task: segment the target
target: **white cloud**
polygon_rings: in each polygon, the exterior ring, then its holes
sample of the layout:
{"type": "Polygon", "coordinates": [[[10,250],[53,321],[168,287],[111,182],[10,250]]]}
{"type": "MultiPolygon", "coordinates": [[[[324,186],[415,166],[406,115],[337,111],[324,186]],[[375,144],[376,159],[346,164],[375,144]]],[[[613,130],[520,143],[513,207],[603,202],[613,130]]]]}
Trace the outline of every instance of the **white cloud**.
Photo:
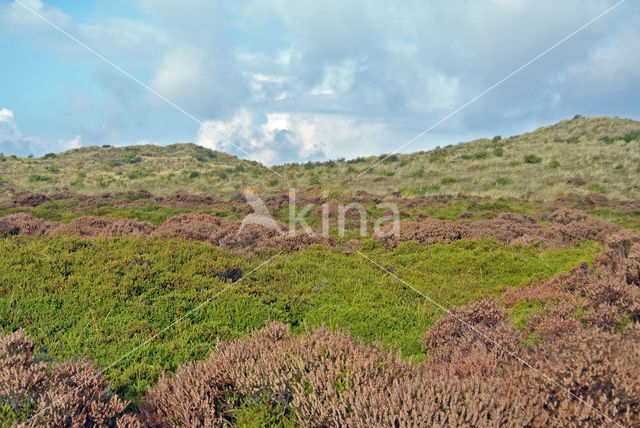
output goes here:
{"type": "MultiPolygon", "coordinates": [[[[488,0],[477,2],[462,0],[399,3],[380,0],[320,3],[316,1],[250,0],[235,2],[192,0],[183,4],[168,0],[139,0],[140,14],[135,18],[96,16],[91,23],[77,22],[68,13],[37,0],[28,0],[29,6],[125,68],[194,116],[212,118],[198,131],[197,142],[243,156],[247,155],[205,129],[210,127],[261,160],[269,162],[340,156],[356,156],[391,151],[610,6],[608,0],[526,1],[488,0]]],[[[423,150],[451,135],[450,142],[480,130],[501,133],[559,119],[579,111],[584,114],[640,114],[636,102],[630,104],[627,94],[637,93],[638,69],[635,64],[640,41],[637,35],[638,10],[624,4],[436,129],[442,134],[417,141],[406,149],[423,150]],[[599,102],[605,89],[616,97],[608,95],[607,103],[599,102]]],[[[181,117],[171,138],[166,136],[170,117],[183,115],[158,99],[122,76],[15,3],[0,3],[0,31],[19,35],[38,50],[48,50],[72,64],[91,68],[93,84],[117,99],[113,100],[96,91],[65,105],[108,121],[84,123],[70,135],[81,134],[76,144],[96,144],[100,137],[90,132],[103,126],[109,142],[145,139],[167,143],[166,138],[188,139],[193,133],[193,124],[181,117]]],[[[73,140],[56,140],[59,146],[72,144],[73,140]]]]}
{"type": "Polygon", "coordinates": [[[25,155],[35,153],[39,153],[45,146],[44,142],[40,139],[35,137],[25,137],[18,128],[13,111],[3,107],[0,111],[0,152],[7,154],[16,154],[25,155]]]}
{"type": "Polygon", "coordinates": [[[0,152],[7,154],[14,154],[24,156],[31,154],[38,156],[42,155],[48,152],[55,152],[67,150],[80,147],[82,139],[81,135],[68,139],[60,139],[56,143],[52,143],[41,138],[33,136],[26,136],[20,131],[13,111],[6,108],[0,108],[0,152]]]}
{"type": "Polygon", "coordinates": [[[229,121],[210,120],[203,123],[196,136],[196,144],[216,150],[223,150],[244,157],[249,154],[251,158],[268,164],[328,158],[363,156],[372,152],[378,152],[384,149],[384,144],[393,141],[393,133],[382,124],[365,122],[339,115],[274,112],[269,113],[260,118],[247,109],[240,109],[229,121]],[[224,141],[219,135],[226,135],[230,141],[224,141]]]}
{"type": "Polygon", "coordinates": [[[66,140],[62,139],[58,141],[58,147],[62,150],[66,150],[73,149],[81,147],[81,143],[82,137],[81,135],[77,135],[76,137],[66,140]]]}

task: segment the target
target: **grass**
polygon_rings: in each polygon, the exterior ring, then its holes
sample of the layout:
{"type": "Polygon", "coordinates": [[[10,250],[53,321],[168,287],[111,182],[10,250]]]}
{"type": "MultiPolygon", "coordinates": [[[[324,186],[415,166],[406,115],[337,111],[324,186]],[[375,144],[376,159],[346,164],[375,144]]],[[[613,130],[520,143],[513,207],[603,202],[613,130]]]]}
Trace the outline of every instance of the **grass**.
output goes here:
{"type": "Polygon", "coordinates": [[[636,231],[640,231],[640,211],[636,210],[629,211],[625,211],[604,207],[599,207],[588,212],[588,214],[594,217],[603,219],[619,225],[619,226],[631,229],[636,231]]]}
{"type": "Polygon", "coordinates": [[[154,193],[165,195],[181,191],[186,193],[228,195],[250,186],[258,193],[282,190],[294,182],[300,188],[338,185],[345,196],[360,189],[379,195],[411,188],[408,194],[421,195],[437,193],[478,195],[494,197],[521,197],[534,194],[537,200],[551,200],[566,194],[588,195],[593,191],[590,186],[578,187],[567,183],[568,179],[577,177],[590,185],[602,185],[606,190],[607,197],[626,200],[640,198],[640,185],[637,168],[615,166],[640,164],[639,136],[640,122],[627,119],[596,117],[567,120],[517,136],[478,140],[411,154],[394,154],[360,177],[359,172],[365,171],[385,157],[381,156],[358,157],[354,159],[279,165],[271,167],[283,177],[278,177],[256,162],[247,161],[190,144],[179,144],[162,147],[148,145],[131,147],[88,147],[34,159],[0,155],[0,182],[19,190],[46,190],[75,186],[74,190],[92,194],[140,189],[154,189],[154,193]],[[77,176],[78,164],[87,176],[81,179],[77,176]],[[47,177],[56,181],[42,181],[34,176],[47,177]]]}
{"type": "MultiPolygon", "coordinates": [[[[204,243],[176,240],[48,238],[11,237],[0,241],[0,328],[7,333],[21,327],[36,340],[40,356],[58,361],[76,358],[91,358],[105,368],[126,352],[140,345],[178,318],[230,285],[230,278],[250,271],[270,254],[244,259],[204,243]]],[[[107,370],[116,392],[127,399],[138,399],[163,370],[174,371],[180,362],[204,358],[218,337],[229,339],[245,335],[249,330],[260,327],[269,319],[290,323],[296,332],[317,324],[346,329],[370,342],[377,341],[410,355],[421,356],[419,337],[442,314],[440,310],[357,254],[349,255],[320,246],[312,246],[297,253],[281,255],[127,358],[107,370]]],[[[491,241],[460,241],[452,244],[425,246],[413,243],[403,244],[389,252],[374,242],[368,242],[361,251],[446,307],[488,296],[497,296],[507,288],[542,281],[583,261],[591,261],[600,246],[587,242],[565,250],[541,251],[533,247],[504,245],[491,241]]]]}
{"type": "Polygon", "coordinates": [[[200,211],[220,217],[226,217],[236,215],[231,209],[227,210],[219,208],[206,209],[196,208],[191,209],[166,206],[153,203],[142,205],[120,207],[107,205],[98,208],[77,210],[78,201],[65,201],[63,200],[44,203],[34,208],[27,207],[13,208],[0,208],[0,216],[20,212],[25,212],[29,213],[34,217],[46,220],[67,223],[79,217],[92,215],[96,216],[120,218],[126,218],[141,221],[146,221],[156,226],[161,225],[168,218],[179,214],[196,212],[200,211]]]}

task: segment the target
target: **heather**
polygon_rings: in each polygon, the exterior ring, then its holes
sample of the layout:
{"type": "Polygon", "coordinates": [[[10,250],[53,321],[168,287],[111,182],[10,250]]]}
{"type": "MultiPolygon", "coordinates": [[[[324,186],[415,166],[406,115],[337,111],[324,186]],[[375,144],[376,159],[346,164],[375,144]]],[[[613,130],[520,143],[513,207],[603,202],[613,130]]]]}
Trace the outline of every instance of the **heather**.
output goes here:
{"type": "MultiPolygon", "coordinates": [[[[0,240],[0,319],[5,333],[21,328],[35,341],[37,351],[58,362],[81,356],[106,366],[200,303],[215,295],[275,252],[246,258],[208,244],[178,239],[147,238],[87,239],[72,237],[33,238],[19,236],[0,240]]],[[[419,343],[422,332],[443,314],[354,253],[346,256],[340,249],[328,250],[323,246],[312,246],[300,251],[282,255],[210,302],[136,353],[107,371],[106,376],[113,381],[115,390],[126,399],[137,399],[163,370],[174,371],[180,362],[203,358],[219,336],[229,341],[261,326],[268,319],[288,323],[298,332],[306,325],[325,325],[347,329],[369,342],[379,340],[388,346],[401,349],[406,356],[423,354],[419,343]]],[[[363,251],[448,306],[488,296],[497,296],[509,287],[539,283],[559,272],[567,272],[579,262],[592,260],[599,247],[591,242],[560,250],[544,250],[522,245],[510,246],[486,240],[424,246],[406,242],[390,252],[375,240],[366,244],[363,251]]]]}
{"type": "Polygon", "coordinates": [[[637,121],[580,117],[519,136],[481,140],[420,153],[274,166],[283,176],[265,179],[263,166],[193,145],[82,148],[34,159],[0,156],[0,426],[105,426],[112,427],[219,426],[410,427],[423,426],[610,426],[640,426],[640,206],[637,173],[637,121]],[[296,214],[311,205],[303,219],[317,234],[287,233],[290,205],[288,185],[296,188],[296,214]],[[399,232],[396,236],[372,236],[376,220],[393,212],[388,204],[397,207],[399,232]],[[246,198],[257,194],[275,221],[265,223],[246,198]],[[351,209],[339,220],[343,207],[355,203],[367,215],[362,224],[359,209],[351,209]],[[246,217],[260,222],[242,224],[246,217]]]}

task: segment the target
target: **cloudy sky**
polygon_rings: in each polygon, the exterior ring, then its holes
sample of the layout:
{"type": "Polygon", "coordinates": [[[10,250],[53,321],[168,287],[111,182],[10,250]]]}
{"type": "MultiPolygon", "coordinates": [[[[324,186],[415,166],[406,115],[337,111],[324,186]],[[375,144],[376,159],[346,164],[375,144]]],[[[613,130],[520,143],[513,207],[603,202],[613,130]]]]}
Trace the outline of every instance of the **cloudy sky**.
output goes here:
{"type": "MultiPolygon", "coordinates": [[[[240,0],[228,1],[196,0],[86,0],[80,1],[0,0],[0,153],[36,156],[86,145],[190,142],[268,163],[350,157],[391,152],[614,5],[617,0],[451,0],[411,1],[365,0],[319,1],[240,0]],[[36,15],[37,14],[83,43],[85,48],[36,15]],[[92,53],[87,47],[102,55],[120,70],[92,53]]],[[[628,0],[402,150],[410,152],[487,136],[517,134],[579,114],[640,118],[640,1],[628,0]]]]}

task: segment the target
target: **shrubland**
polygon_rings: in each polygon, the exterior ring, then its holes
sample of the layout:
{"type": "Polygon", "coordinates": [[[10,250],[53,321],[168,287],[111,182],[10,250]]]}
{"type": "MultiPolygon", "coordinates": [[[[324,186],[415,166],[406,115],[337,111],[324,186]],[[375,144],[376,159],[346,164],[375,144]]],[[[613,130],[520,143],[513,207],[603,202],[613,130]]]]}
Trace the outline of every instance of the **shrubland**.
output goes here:
{"type": "Polygon", "coordinates": [[[638,121],[601,118],[576,118],[518,136],[490,138],[409,155],[396,154],[273,166],[283,177],[272,174],[264,166],[190,144],[166,146],[88,147],[32,159],[0,155],[0,426],[491,426],[640,426],[640,226],[638,121]],[[316,235],[278,233],[264,225],[240,223],[252,210],[246,195],[258,194],[283,231],[290,216],[288,186],[296,187],[297,212],[311,203],[305,219],[316,235]],[[399,234],[385,237],[371,235],[376,220],[390,212],[382,203],[395,204],[399,214],[399,234]],[[344,233],[339,232],[339,205],[360,204],[367,236],[360,236],[360,212],[346,212],[344,233]],[[328,236],[321,236],[324,209],[330,214],[328,236]]]}

